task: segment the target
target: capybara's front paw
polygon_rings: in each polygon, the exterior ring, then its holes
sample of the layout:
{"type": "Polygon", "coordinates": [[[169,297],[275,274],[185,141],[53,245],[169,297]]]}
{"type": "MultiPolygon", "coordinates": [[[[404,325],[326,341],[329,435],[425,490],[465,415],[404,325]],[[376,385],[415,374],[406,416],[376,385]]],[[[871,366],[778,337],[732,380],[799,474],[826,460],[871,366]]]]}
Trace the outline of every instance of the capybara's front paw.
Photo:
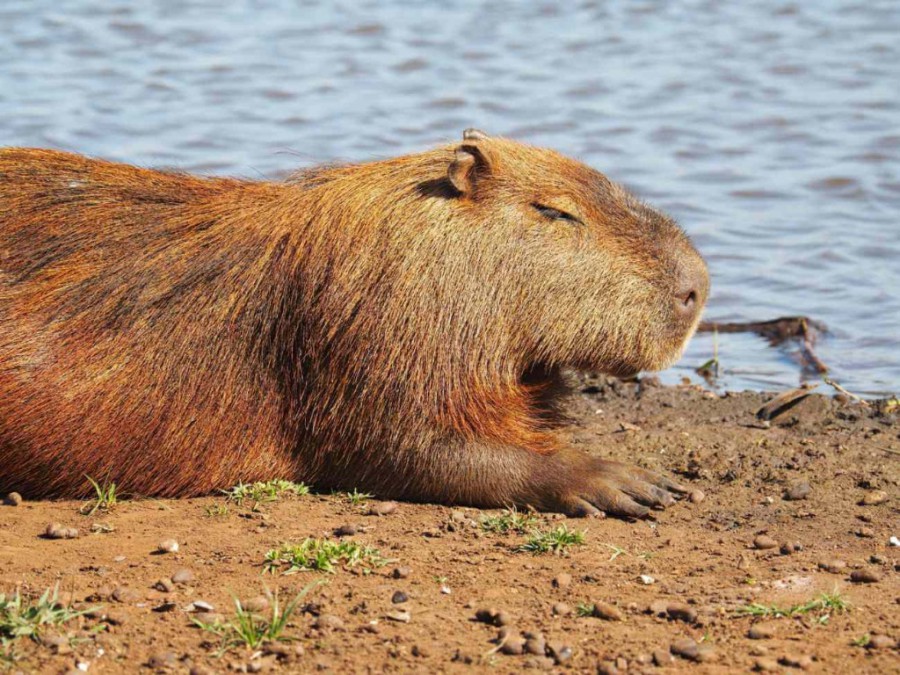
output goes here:
{"type": "Polygon", "coordinates": [[[663,509],[675,503],[675,496],[686,493],[688,489],[665,476],[631,465],[586,456],[567,462],[569,471],[564,471],[565,480],[556,480],[545,486],[544,505],[548,510],[559,511],[572,516],[596,516],[603,513],[620,517],[645,518],[654,508],[663,509]]]}

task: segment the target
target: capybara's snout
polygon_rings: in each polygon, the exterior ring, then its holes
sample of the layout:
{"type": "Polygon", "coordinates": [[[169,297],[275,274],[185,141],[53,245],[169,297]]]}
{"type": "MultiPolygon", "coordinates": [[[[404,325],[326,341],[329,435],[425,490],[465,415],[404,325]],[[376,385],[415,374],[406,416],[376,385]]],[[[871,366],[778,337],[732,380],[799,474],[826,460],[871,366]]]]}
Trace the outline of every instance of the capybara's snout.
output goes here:
{"type": "Polygon", "coordinates": [[[706,264],[694,247],[688,243],[684,243],[674,252],[673,297],[672,307],[673,323],[684,330],[685,339],[690,337],[698,322],[709,292],[709,276],[706,264]]]}

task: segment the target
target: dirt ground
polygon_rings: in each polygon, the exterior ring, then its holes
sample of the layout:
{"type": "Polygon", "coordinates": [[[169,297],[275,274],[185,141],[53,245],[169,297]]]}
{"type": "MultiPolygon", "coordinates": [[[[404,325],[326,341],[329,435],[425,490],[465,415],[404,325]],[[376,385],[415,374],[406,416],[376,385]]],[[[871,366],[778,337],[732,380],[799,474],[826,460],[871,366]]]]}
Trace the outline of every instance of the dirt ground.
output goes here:
{"type": "Polygon", "coordinates": [[[117,673],[158,670],[174,672],[518,672],[529,669],[584,673],[680,671],[715,673],[757,670],[874,673],[900,672],[900,549],[889,542],[900,535],[900,415],[896,409],[812,395],[774,419],[767,428],[754,414],[773,395],[750,393],[720,395],[693,387],[661,387],[651,378],[641,385],[583,378],[569,402],[573,442],[587,451],[673,473],[701,493],[641,523],[610,519],[566,519],[543,515],[531,527],[585,530],[585,541],[560,555],[519,551],[529,534],[486,532],[481,519],[502,513],[403,503],[386,515],[369,515],[376,500],[353,501],[345,495],[291,495],[257,506],[233,503],[223,496],[178,501],[126,500],[107,511],[81,516],[82,502],[30,502],[0,507],[0,592],[33,598],[58,583],[61,599],[91,613],[45,631],[39,639],[19,638],[0,650],[0,671],[117,673]],[[326,582],[309,590],[282,634],[294,641],[223,651],[223,638],[193,625],[192,617],[232,619],[234,595],[264,613],[259,595],[277,590],[282,604],[315,580],[326,582]],[[298,543],[308,537],[357,542],[375,547],[389,562],[380,567],[338,567],[334,573],[264,574],[265,553],[284,542],[298,543]],[[41,536],[51,521],[80,530],[77,539],[52,539],[41,536]],[[159,543],[170,538],[178,542],[178,552],[159,553],[159,543]],[[357,533],[339,537],[334,530],[347,525],[357,533]],[[777,609],[788,616],[752,616],[777,609]],[[523,632],[532,634],[521,655],[523,632]]]}

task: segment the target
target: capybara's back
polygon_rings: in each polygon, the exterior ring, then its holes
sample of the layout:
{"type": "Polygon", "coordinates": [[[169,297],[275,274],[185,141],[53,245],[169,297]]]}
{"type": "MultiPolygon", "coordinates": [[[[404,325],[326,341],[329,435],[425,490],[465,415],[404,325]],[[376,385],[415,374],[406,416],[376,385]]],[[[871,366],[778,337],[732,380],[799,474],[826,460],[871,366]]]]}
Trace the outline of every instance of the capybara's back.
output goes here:
{"type": "Polygon", "coordinates": [[[576,453],[566,447],[553,411],[562,367],[589,368],[619,374],[663,367],[677,357],[699,318],[708,285],[704,264],[678,227],[590,168],[554,153],[469,131],[462,144],[381,162],[306,171],[281,184],[208,178],[141,169],[48,150],[0,149],[0,491],[17,490],[31,496],[76,496],[86,491],[86,476],[113,481],[130,494],[175,496],[205,493],[243,481],[285,477],[327,487],[356,487],[385,496],[484,505],[517,504],[584,514],[602,510],[634,516],[669,502],[677,486],[664,478],[576,453]]]}

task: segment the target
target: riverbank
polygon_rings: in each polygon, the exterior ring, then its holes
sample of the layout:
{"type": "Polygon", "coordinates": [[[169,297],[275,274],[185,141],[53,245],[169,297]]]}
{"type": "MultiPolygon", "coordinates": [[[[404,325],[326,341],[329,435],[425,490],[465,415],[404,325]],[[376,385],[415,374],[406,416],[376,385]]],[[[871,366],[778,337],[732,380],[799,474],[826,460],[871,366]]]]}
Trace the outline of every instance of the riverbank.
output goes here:
{"type": "MultiPolygon", "coordinates": [[[[289,489],[272,501],[219,497],[185,500],[133,500],[82,516],[83,502],[30,502],[0,507],[0,594],[18,588],[29,598],[57,584],[63,600],[91,613],[41,631],[43,643],[22,637],[6,646],[11,671],[112,673],[157,670],[209,672],[269,670],[343,672],[519,672],[526,668],[579,672],[651,672],[655,660],[669,669],[711,673],[804,667],[820,672],[888,672],[897,667],[900,632],[900,548],[889,544],[900,521],[900,409],[884,402],[867,404],[812,394],[765,423],[755,414],[774,395],[761,393],[715,394],[693,386],[661,387],[651,378],[640,384],[585,378],[569,401],[573,442],[587,451],[675,474],[696,492],[649,521],[583,520],[537,515],[520,533],[491,531],[516,523],[502,512],[400,503],[394,508],[358,495],[296,495],[289,489]],[[309,590],[280,635],[295,640],[252,649],[228,644],[231,635],[195,626],[233,619],[232,595],[245,600],[264,617],[271,613],[260,596],[277,590],[282,605],[315,580],[327,582],[309,590]],[[351,569],[336,559],[334,573],[305,571],[284,575],[289,565],[280,561],[266,574],[266,552],[310,538],[372,546],[351,569]],[[585,537],[559,554],[522,551],[533,530],[553,531],[562,526],[585,537]],[[48,522],[79,530],[75,539],[45,537],[48,522]]],[[[569,538],[557,532],[554,542],[563,547],[569,538]]]]}

